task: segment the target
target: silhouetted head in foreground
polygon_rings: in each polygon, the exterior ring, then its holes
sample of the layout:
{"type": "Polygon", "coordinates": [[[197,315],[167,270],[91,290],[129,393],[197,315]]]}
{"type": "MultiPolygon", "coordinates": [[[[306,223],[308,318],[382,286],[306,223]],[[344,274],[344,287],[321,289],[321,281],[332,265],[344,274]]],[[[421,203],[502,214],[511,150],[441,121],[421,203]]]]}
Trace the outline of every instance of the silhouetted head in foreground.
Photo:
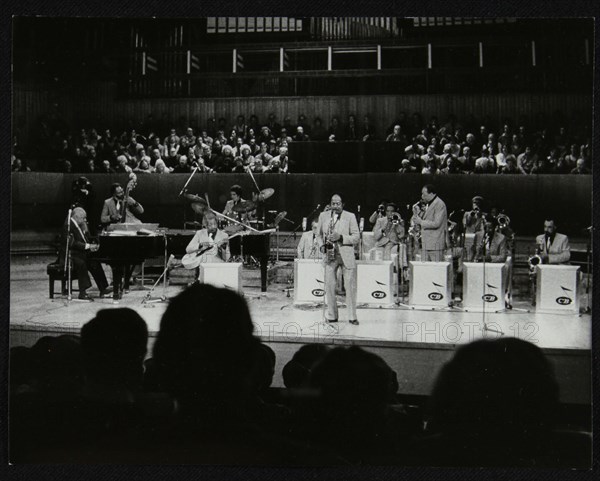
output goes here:
{"type": "Polygon", "coordinates": [[[258,341],[253,335],[253,327],[246,301],[233,291],[202,284],[195,284],[171,300],[162,318],[160,329],[154,349],[154,358],[165,387],[178,401],[182,410],[189,412],[204,406],[217,406],[228,400],[235,400],[254,390],[251,373],[257,350],[258,341]]]}
{"type": "Polygon", "coordinates": [[[329,351],[329,347],[324,344],[308,344],[303,346],[294,354],[292,358],[284,367],[282,373],[284,384],[287,388],[298,388],[307,387],[309,378],[313,368],[329,351]]]}
{"type": "Polygon", "coordinates": [[[81,340],[86,377],[93,382],[110,386],[119,386],[136,389],[141,387],[143,376],[143,363],[147,350],[148,332],[146,323],[137,312],[129,308],[101,309],[94,318],[84,325],[81,331],[81,340]]]}
{"type": "Polygon", "coordinates": [[[496,340],[480,340],[460,348],[450,362],[445,365],[439,375],[432,395],[433,411],[433,421],[437,429],[444,431],[462,431],[466,429],[480,431],[514,431],[521,432],[525,429],[538,430],[551,424],[555,407],[558,401],[558,386],[551,366],[540,349],[531,343],[514,338],[504,338],[496,340]]]}

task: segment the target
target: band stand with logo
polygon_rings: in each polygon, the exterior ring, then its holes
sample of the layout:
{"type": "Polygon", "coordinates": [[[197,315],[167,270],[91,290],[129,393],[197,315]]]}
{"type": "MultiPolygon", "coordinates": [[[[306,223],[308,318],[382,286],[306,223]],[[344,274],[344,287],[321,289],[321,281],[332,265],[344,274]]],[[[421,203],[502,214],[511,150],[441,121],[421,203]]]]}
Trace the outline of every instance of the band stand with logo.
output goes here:
{"type": "Polygon", "coordinates": [[[316,304],[323,304],[325,293],[325,275],[323,262],[319,259],[296,259],[294,262],[294,304],[305,304],[309,303],[316,304]]]}
{"type": "Polygon", "coordinates": [[[242,263],[238,262],[217,262],[213,263],[200,263],[199,268],[199,282],[221,288],[225,287],[241,293],[242,287],[242,263]]]}
{"type": "Polygon", "coordinates": [[[506,309],[505,301],[506,287],[508,268],[507,264],[503,262],[487,262],[485,263],[463,262],[463,298],[462,307],[465,312],[499,312],[506,309]]]}
{"type": "Polygon", "coordinates": [[[394,261],[390,260],[373,261],[369,260],[357,261],[357,307],[367,307],[376,306],[381,307],[394,305],[394,261]]]}
{"type": "Polygon", "coordinates": [[[451,295],[451,266],[449,262],[432,262],[410,261],[409,304],[398,303],[401,306],[416,309],[432,310],[441,309],[449,309],[452,300],[451,295]]]}
{"type": "Polygon", "coordinates": [[[579,314],[579,303],[580,267],[568,265],[538,265],[536,268],[537,272],[536,293],[536,313],[569,314],[579,314]]]}

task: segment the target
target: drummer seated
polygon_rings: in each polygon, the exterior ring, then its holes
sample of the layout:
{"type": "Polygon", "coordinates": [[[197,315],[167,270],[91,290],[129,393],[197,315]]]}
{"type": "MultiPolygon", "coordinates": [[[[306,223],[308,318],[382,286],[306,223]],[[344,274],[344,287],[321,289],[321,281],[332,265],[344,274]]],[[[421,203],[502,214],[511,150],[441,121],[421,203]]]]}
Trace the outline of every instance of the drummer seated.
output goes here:
{"type": "Polygon", "coordinates": [[[228,240],[229,238],[228,234],[223,231],[218,229],[218,225],[216,216],[210,214],[205,217],[206,227],[196,232],[196,233],[186,248],[186,253],[200,253],[200,263],[211,263],[226,262],[229,258],[228,240]]]}

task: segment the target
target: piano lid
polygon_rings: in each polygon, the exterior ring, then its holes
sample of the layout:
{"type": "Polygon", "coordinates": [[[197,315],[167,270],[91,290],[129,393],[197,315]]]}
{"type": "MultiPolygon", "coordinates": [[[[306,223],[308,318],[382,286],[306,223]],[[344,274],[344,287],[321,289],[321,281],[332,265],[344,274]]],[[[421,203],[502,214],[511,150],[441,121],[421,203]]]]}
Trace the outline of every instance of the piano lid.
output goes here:
{"type": "Polygon", "coordinates": [[[149,231],[157,231],[159,227],[159,223],[116,223],[108,225],[107,230],[108,232],[117,231],[130,231],[135,233],[142,229],[149,231]]]}

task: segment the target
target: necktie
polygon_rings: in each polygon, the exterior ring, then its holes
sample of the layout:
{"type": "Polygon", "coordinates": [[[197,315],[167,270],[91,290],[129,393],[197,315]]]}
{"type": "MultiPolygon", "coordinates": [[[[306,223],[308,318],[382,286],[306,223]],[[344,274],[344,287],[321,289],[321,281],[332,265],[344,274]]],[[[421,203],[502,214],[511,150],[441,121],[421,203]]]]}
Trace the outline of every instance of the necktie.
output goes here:
{"type": "Polygon", "coordinates": [[[549,252],[551,244],[551,239],[552,238],[548,237],[546,239],[546,252],[549,252]]]}

